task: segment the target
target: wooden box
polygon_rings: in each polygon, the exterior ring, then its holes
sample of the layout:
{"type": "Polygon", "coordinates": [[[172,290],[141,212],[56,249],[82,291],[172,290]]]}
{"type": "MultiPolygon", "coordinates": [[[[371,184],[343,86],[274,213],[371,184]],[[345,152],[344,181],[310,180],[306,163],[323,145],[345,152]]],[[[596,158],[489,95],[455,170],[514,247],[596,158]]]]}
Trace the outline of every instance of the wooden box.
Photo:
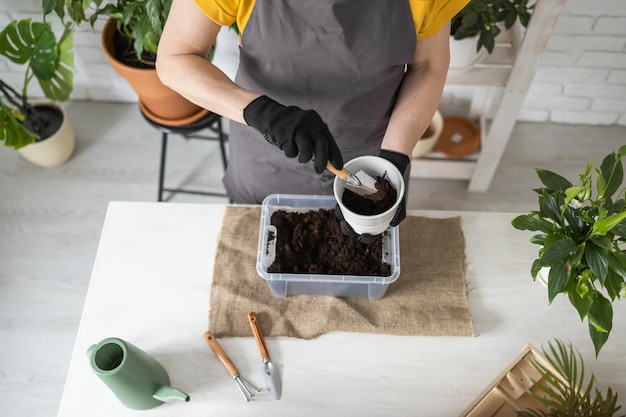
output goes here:
{"type": "Polygon", "coordinates": [[[545,410],[543,406],[533,398],[528,392],[538,393],[538,389],[534,387],[533,381],[541,381],[541,375],[534,367],[531,359],[551,370],[555,375],[559,375],[543,354],[529,343],[520,353],[492,382],[476,399],[469,404],[458,417],[517,417],[517,412],[530,409],[545,410]]]}

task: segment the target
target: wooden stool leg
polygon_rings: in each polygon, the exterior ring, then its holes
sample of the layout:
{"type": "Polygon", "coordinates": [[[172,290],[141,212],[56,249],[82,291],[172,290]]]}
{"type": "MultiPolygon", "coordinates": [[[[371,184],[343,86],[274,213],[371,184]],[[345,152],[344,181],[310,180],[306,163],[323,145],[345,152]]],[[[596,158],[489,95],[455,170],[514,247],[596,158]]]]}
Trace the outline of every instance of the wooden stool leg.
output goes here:
{"type": "Polygon", "coordinates": [[[159,173],[158,190],[158,197],[157,201],[162,202],[164,183],[166,156],[168,139],[168,135],[166,132],[162,132],[161,154],[160,161],[159,173]]]}
{"type": "Polygon", "coordinates": [[[223,118],[219,117],[217,122],[218,126],[218,135],[221,155],[224,172],[226,171],[227,165],[227,161],[225,145],[225,136],[223,132],[222,125],[222,119],[223,118]]]}

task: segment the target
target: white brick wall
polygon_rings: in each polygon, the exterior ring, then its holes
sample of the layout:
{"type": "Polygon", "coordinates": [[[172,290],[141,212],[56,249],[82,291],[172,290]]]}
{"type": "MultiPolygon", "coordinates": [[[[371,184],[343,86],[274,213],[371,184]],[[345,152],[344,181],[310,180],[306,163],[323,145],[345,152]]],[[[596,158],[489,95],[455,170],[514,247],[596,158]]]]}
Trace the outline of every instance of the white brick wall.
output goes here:
{"type": "MultiPolygon", "coordinates": [[[[626,125],[626,0],[568,0],[549,41],[538,70],[519,116],[519,120],[579,124],[626,125]]],[[[71,98],[78,100],[91,100],[135,102],[136,96],[130,87],[109,66],[100,48],[100,32],[103,22],[99,22],[95,32],[87,25],[75,33],[75,89],[71,98]]],[[[39,18],[39,0],[2,0],[3,6],[0,12],[0,27],[4,27],[11,19],[29,17],[39,18]]],[[[215,62],[232,78],[235,69],[232,65],[237,39],[233,32],[223,30],[218,41],[218,51],[215,62]]],[[[0,77],[8,82],[21,83],[22,69],[0,58],[0,77]]],[[[456,103],[471,95],[473,90],[466,87],[446,88],[443,100],[446,104],[456,103]]],[[[28,94],[35,96],[41,94],[34,82],[28,94]]]]}
{"type": "Polygon", "coordinates": [[[626,125],[626,0],[567,0],[564,10],[556,25],[541,61],[541,65],[526,99],[519,119],[543,120],[564,123],[581,124],[626,125]]]}

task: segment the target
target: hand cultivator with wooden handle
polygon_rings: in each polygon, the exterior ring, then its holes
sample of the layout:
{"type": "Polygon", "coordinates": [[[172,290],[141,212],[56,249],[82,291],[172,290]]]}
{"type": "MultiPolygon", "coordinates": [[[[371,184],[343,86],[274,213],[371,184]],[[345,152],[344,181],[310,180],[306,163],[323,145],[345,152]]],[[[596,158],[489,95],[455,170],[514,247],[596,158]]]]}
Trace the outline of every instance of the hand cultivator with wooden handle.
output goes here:
{"type": "Polygon", "coordinates": [[[244,396],[247,402],[258,392],[261,392],[262,390],[240,375],[238,370],[227,354],[223,349],[211,332],[208,331],[203,335],[206,342],[217,356],[230,374],[234,379],[236,384],[244,396]]]}

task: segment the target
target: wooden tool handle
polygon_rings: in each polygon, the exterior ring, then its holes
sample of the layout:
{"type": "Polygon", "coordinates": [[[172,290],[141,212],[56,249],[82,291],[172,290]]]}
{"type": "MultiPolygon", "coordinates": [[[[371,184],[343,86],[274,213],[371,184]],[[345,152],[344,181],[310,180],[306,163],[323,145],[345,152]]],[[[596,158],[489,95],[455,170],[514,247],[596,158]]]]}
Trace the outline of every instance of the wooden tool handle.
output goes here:
{"type": "Polygon", "coordinates": [[[328,170],[338,177],[343,180],[345,180],[348,175],[350,174],[349,171],[348,172],[346,168],[341,169],[343,170],[338,170],[338,169],[334,167],[330,161],[327,162],[326,169],[328,170]]]}
{"type": "Polygon", "coordinates": [[[239,375],[239,372],[235,365],[210,331],[207,331],[204,335],[204,339],[218,357],[232,377],[235,377],[239,375]]]}
{"type": "Polygon", "coordinates": [[[261,327],[256,313],[254,312],[248,312],[247,316],[253,333],[261,356],[263,360],[269,360],[270,356],[267,348],[265,342],[261,327]]]}

